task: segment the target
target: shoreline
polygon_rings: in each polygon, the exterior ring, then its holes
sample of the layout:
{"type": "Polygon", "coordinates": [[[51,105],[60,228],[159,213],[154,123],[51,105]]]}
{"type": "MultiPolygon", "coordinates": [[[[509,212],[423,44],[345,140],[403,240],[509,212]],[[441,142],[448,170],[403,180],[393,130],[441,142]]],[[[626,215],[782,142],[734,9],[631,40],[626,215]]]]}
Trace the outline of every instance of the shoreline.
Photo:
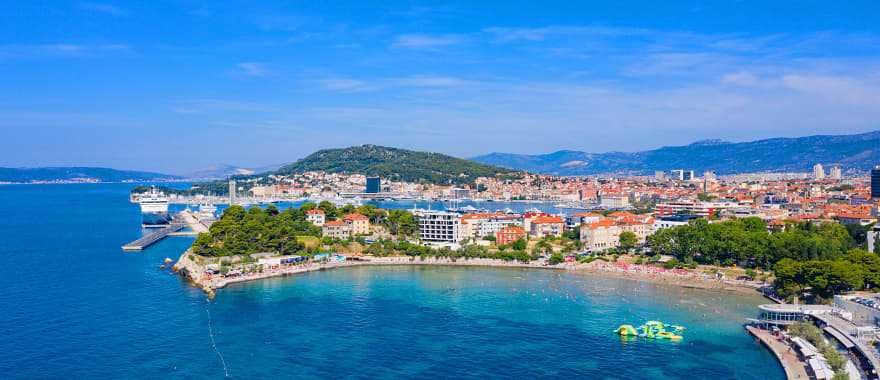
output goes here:
{"type": "Polygon", "coordinates": [[[174,265],[174,269],[204,291],[212,298],[217,290],[232,284],[317,271],[359,266],[411,266],[415,265],[434,266],[464,266],[506,268],[525,268],[569,271],[607,277],[616,278],[696,289],[716,290],[746,294],[759,294],[760,284],[737,281],[710,279],[705,275],[683,270],[668,270],[651,266],[628,264],[597,263],[579,264],[565,263],[554,265],[546,265],[538,263],[526,263],[496,259],[477,258],[452,260],[448,258],[424,258],[405,256],[367,257],[362,260],[347,260],[343,262],[312,263],[268,269],[261,272],[233,277],[216,277],[205,274],[204,267],[191,258],[191,251],[187,250],[174,265]]]}

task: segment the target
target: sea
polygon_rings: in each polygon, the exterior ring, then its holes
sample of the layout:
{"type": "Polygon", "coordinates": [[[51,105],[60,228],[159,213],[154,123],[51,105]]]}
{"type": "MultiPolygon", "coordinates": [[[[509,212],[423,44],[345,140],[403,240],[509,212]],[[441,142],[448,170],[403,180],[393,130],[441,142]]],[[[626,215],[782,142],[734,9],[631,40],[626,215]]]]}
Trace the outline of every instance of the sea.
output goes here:
{"type": "Polygon", "coordinates": [[[74,184],[66,185],[0,185],[0,343],[0,379],[108,378],[143,379],[374,378],[436,379],[459,378],[724,379],[782,379],[785,375],[773,355],[743,331],[744,320],[755,315],[757,304],[768,302],[760,296],[685,288],[587,274],[538,269],[441,267],[354,267],[237,284],[218,291],[213,301],[168,269],[159,269],[165,258],[175,259],[193,242],[191,237],[170,237],[141,252],[123,252],[119,246],[142,235],[138,206],[129,202],[128,193],[133,184],[74,184]],[[652,319],[686,326],[682,342],[622,338],[612,333],[620,324],[641,324],[652,319]]]}

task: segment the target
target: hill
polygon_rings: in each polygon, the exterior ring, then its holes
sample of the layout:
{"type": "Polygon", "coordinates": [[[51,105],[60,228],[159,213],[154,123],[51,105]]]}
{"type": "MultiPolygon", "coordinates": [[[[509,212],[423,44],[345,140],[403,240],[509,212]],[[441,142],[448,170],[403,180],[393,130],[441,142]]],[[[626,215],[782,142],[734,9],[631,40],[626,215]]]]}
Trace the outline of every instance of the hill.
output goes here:
{"type": "Polygon", "coordinates": [[[181,179],[177,176],[151,172],[120,170],[108,168],[92,167],[49,167],[27,168],[0,168],[0,182],[26,183],[39,182],[73,181],[94,182],[152,181],[181,179]]]}
{"type": "Polygon", "coordinates": [[[333,173],[355,173],[370,176],[378,176],[391,180],[440,184],[457,184],[472,183],[477,177],[493,177],[497,175],[516,176],[516,171],[437,153],[422,152],[372,145],[363,145],[340,149],[327,149],[318,151],[296,162],[279,168],[274,174],[285,175],[310,171],[323,171],[333,173]]]}
{"type": "Polygon", "coordinates": [[[880,130],[868,133],[849,135],[822,135],[794,138],[775,138],[746,142],[734,143],[717,140],[706,140],[683,146],[668,147],[638,152],[622,152],[594,153],[566,150],[540,155],[527,155],[503,153],[493,153],[473,158],[473,160],[487,164],[539,173],[563,175],[583,175],[607,173],[650,174],[657,170],[692,169],[698,172],[713,170],[718,174],[726,174],[756,172],[808,172],[816,162],[825,165],[839,164],[845,170],[853,169],[865,172],[880,162],[880,130]]]}

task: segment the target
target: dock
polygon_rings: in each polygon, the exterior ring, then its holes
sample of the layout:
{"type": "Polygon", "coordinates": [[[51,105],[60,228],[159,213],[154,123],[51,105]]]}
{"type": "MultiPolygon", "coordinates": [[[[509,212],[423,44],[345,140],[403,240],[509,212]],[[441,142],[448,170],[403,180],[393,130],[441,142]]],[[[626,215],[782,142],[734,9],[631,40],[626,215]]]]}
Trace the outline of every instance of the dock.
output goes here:
{"type": "Polygon", "coordinates": [[[177,223],[173,223],[166,227],[162,228],[148,234],[134,241],[122,246],[123,251],[139,251],[163,239],[171,234],[179,231],[184,228],[184,224],[177,223]]]}
{"type": "Polygon", "coordinates": [[[122,246],[122,251],[140,251],[165,238],[171,236],[195,236],[201,233],[208,231],[208,227],[187,210],[181,212],[176,215],[168,226],[154,231],[122,246]],[[186,227],[189,227],[191,231],[180,231],[186,227]]]}

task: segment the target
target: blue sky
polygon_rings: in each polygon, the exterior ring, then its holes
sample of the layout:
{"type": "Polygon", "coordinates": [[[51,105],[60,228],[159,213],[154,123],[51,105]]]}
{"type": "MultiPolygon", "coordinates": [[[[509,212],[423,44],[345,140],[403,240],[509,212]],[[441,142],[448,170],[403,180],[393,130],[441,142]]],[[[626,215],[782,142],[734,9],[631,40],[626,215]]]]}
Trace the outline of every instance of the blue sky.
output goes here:
{"type": "Polygon", "coordinates": [[[635,151],[711,138],[739,141],[770,137],[854,133],[880,129],[880,1],[684,1],[678,2],[476,1],[442,2],[184,1],[21,1],[0,9],[0,166],[91,165],[182,173],[219,163],[252,166],[290,162],[318,149],[370,143],[442,152],[465,157],[491,152],[544,153],[561,149],[635,151]]]}

